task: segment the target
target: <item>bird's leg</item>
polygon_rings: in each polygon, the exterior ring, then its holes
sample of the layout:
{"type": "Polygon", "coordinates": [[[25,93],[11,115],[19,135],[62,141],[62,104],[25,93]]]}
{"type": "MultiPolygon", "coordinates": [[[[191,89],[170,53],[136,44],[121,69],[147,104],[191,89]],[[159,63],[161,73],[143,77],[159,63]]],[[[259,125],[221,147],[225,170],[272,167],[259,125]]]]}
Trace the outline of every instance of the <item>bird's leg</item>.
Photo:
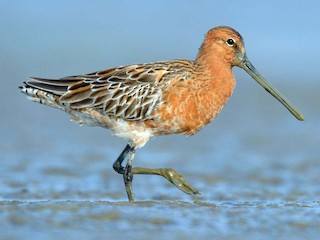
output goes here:
{"type": "Polygon", "coordinates": [[[132,170],[132,165],[135,153],[135,149],[129,142],[127,145],[115,162],[114,161],[113,167],[116,172],[123,175],[125,186],[129,201],[134,201],[134,195],[132,187],[132,181],[133,177],[132,170]],[[127,163],[125,167],[122,166],[122,163],[127,156],[129,154],[127,163]]]}
{"type": "Polygon", "coordinates": [[[125,186],[129,201],[134,201],[134,195],[132,187],[133,174],[138,174],[159,175],[165,178],[179,189],[184,192],[191,195],[198,194],[200,193],[189,183],[185,180],[183,176],[171,168],[159,168],[155,169],[147,168],[136,167],[132,168],[132,165],[135,154],[135,149],[129,142],[128,144],[114,163],[113,167],[116,172],[123,175],[125,186]],[[125,167],[122,166],[123,161],[128,155],[128,160],[125,167]]]}
{"type": "Polygon", "coordinates": [[[134,195],[132,187],[133,174],[132,171],[132,165],[135,154],[135,149],[133,148],[131,148],[129,152],[128,160],[127,162],[123,176],[126,190],[129,201],[134,201],[134,195]]]}
{"type": "Polygon", "coordinates": [[[191,195],[199,194],[199,192],[189,183],[184,179],[184,177],[175,170],[171,168],[163,168],[153,169],[137,167],[133,167],[135,168],[132,168],[132,174],[144,174],[155,175],[159,175],[165,178],[179,189],[184,192],[191,195]]]}
{"type": "Polygon", "coordinates": [[[132,147],[129,145],[131,144],[127,144],[125,148],[114,163],[113,165],[113,169],[118,173],[120,174],[124,174],[125,170],[125,169],[122,165],[122,163],[130,151],[131,151],[132,147]]]}

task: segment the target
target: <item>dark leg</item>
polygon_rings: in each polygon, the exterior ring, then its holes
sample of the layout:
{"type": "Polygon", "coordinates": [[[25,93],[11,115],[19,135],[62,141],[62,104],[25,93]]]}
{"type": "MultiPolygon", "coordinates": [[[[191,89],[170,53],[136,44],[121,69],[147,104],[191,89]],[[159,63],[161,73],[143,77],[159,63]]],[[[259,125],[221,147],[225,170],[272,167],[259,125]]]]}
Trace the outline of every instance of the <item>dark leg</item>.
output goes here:
{"type": "Polygon", "coordinates": [[[131,149],[129,153],[128,159],[123,176],[126,190],[129,201],[134,201],[134,195],[132,185],[133,176],[132,169],[132,165],[135,154],[135,150],[133,149],[131,149]]]}
{"type": "Polygon", "coordinates": [[[124,174],[125,170],[125,169],[122,165],[122,163],[128,154],[131,150],[132,149],[134,149],[129,145],[131,144],[127,144],[125,148],[114,163],[113,165],[113,169],[118,173],[120,174],[124,174]]]}
{"type": "Polygon", "coordinates": [[[125,185],[129,201],[134,201],[134,195],[132,187],[133,174],[132,173],[132,165],[135,153],[135,148],[130,145],[130,143],[127,144],[127,145],[115,162],[114,161],[113,167],[116,172],[123,175],[125,185]],[[128,160],[126,166],[124,167],[123,168],[122,163],[127,156],[128,156],[128,160]]]}
{"type": "Polygon", "coordinates": [[[199,193],[195,188],[184,179],[182,175],[181,175],[173,169],[167,168],[152,169],[146,168],[137,167],[133,168],[132,165],[135,153],[135,148],[129,143],[122,152],[113,165],[114,170],[118,173],[123,175],[125,186],[129,201],[134,201],[134,195],[132,187],[133,174],[140,174],[159,175],[165,178],[174,185],[182,191],[188,194],[194,195],[199,193]],[[122,166],[123,160],[128,157],[127,163],[125,167],[122,166]]]}

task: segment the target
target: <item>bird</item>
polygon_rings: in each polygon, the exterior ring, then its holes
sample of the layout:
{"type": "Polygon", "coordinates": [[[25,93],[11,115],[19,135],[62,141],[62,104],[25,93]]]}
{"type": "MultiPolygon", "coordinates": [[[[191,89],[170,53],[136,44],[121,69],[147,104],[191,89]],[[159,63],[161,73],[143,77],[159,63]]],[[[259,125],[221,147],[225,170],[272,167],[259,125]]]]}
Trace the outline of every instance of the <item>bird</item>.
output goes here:
{"type": "Polygon", "coordinates": [[[232,67],[239,67],[246,71],[249,75],[282,104],[300,121],[305,119],[299,110],[258,72],[248,59],[244,45],[244,41],[240,33],[228,26],[219,26],[209,30],[206,34],[195,60],[179,59],[116,67],[81,75],[70,76],[57,79],[33,78],[19,86],[21,92],[27,95],[30,100],[62,110],[71,115],[71,120],[82,125],[99,126],[110,130],[114,135],[129,140],[127,145],[113,164],[114,170],[123,176],[126,193],[129,201],[135,200],[132,184],[134,174],[144,174],[159,175],[165,178],[183,192],[192,195],[200,194],[198,190],[191,185],[182,175],[172,168],[152,168],[133,167],[133,162],[136,150],[144,146],[150,139],[163,135],[176,134],[193,135],[215,119],[232,94],[235,86],[235,78],[232,71],[232,67]],[[122,164],[126,160],[126,164],[122,164]]]}

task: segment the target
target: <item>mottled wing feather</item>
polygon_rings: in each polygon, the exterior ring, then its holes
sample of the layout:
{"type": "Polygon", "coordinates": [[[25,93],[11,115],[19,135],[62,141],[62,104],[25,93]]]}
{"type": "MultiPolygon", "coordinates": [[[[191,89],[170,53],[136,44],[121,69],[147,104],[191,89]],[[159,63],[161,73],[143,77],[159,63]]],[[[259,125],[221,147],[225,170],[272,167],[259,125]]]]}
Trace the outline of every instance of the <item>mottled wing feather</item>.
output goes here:
{"type": "Polygon", "coordinates": [[[161,87],[158,80],[168,71],[151,71],[150,68],[143,68],[135,65],[131,66],[97,72],[74,78],[80,78],[80,82],[72,84],[68,89],[69,90],[60,97],[60,101],[75,108],[92,108],[104,114],[122,118],[129,120],[142,120],[150,118],[150,114],[159,100],[161,95],[161,87]]]}
{"type": "Polygon", "coordinates": [[[26,84],[32,87],[60,96],[59,101],[63,104],[67,104],[72,108],[76,109],[85,108],[91,108],[103,114],[117,117],[129,120],[143,120],[152,118],[152,112],[157,106],[161,98],[163,89],[167,87],[174,78],[177,81],[186,79],[189,71],[181,72],[181,65],[192,66],[192,62],[187,60],[173,60],[173,61],[134,65],[108,69],[83,75],[66,77],[56,80],[36,78],[26,84]]]}

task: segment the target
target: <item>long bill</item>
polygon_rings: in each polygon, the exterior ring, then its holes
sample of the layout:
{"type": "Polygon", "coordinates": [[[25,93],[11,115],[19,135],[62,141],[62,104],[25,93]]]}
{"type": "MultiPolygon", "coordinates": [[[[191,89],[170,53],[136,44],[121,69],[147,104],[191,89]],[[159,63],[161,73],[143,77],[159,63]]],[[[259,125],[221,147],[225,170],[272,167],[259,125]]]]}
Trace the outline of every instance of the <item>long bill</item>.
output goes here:
{"type": "Polygon", "coordinates": [[[283,95],[273,86],[259,74],[259,73],[251,63],[245,55],[242,59],[241,64],[241,68],[242,68],[267,91],[280,102],[291,112],[291,114],[295,116],[298,120],[303,121],[304,117],[298,109],[283,95]]]}

